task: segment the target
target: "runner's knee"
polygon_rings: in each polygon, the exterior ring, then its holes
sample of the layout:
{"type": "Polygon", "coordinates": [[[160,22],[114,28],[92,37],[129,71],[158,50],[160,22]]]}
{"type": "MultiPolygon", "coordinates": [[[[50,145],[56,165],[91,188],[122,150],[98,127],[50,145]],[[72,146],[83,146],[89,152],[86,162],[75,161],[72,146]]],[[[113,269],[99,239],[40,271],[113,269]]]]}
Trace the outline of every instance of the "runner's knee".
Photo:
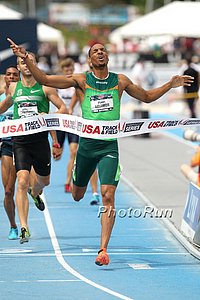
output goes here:
{"type": "Polygon", "coordinates": [[[14,190],[12,189],[9,189],[5,190],[5,198],[8,199],[13,199],[14,194],[14,190]]]}
{"type": "Polygon", "coordinates": [[[101,192],[102,194],[102,202],[104,206],[113,206],[114,208],[114,190],[111,188],[104,188],[104,190],[103,188],[101,192]]]}
{"type": "Polygon", "coordinates": [[[73,191],[72,190],[72,195],[74,200],[76,201],[80,201],[84,196],[84,193],[83,192],[73,191]]]}
{"type": "Polygon", "coordinates": [[[44,181],[45,186],[48,186],[50,183],[50,178],[46,178],[44,181]]]}
{"type": "Polygon", "coordinates": [[[27,180],[24,178],[18,178],[18,189],[23,190],[28,190],[29,184],[28,185],[28,180],[27,180]]]}
{"type": "Polygon", "coordinates": [[[73,185],[72,193],[73,199],[76,201],[80,201],[84,196],[86,189],[87,188],[81,188],[74,186],[73,185]]]}

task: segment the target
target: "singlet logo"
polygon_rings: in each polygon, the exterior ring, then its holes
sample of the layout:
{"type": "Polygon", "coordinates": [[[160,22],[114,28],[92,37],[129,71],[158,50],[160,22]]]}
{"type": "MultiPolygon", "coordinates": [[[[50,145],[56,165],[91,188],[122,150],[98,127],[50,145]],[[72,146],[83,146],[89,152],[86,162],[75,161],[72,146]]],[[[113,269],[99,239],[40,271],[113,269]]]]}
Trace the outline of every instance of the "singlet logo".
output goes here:
{"type": "Polygon", "coordinates": [[[19,89],[17,92],[17,96],[21,96],[22,94],[22,89],[19,89]]]}
{"type": "Polygon", "coordinates": [[[41,91],[39,90],[31,90],[30,93],[35,93],[41,91]]]}
{"type": "Polygon", "coordinates": [[[96,81],[96,84],[108,84],[108,82],[106,82],[96,81]]]}

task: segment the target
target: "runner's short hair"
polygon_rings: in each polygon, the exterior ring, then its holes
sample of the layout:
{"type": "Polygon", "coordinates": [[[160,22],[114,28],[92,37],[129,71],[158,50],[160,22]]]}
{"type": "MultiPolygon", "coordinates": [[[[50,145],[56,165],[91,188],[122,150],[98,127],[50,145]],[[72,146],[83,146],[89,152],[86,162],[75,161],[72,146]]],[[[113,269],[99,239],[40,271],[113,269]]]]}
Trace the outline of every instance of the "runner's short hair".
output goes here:
{"type": "Polygon", "coordinates": [[[67,58],[61,61],[60,63],[60,67],[61,69],[65,67],[74,66],[75,62],[72,58],[68,57],[70,58],[67,58]]]}
{"type": "Polygon", "coordinates": [[[107,52],[106,46],[105,48],[104,44],[99,43],[95,43],[89,48],[88,52],[88,56],[90,59],[91,53],[91,49],[92,49],[94,45],[99,44],[103,46],[104,46],[104,47],[106,50],[107,52]]]}
{"type": "Polygon", "coordinates": [[[4,73],[6,73],[8,69],[13,68],[15,68],[19,73],[19,70],[18,70],[16,65],[11,65],[6,68],[6,72],[4,73]]]}

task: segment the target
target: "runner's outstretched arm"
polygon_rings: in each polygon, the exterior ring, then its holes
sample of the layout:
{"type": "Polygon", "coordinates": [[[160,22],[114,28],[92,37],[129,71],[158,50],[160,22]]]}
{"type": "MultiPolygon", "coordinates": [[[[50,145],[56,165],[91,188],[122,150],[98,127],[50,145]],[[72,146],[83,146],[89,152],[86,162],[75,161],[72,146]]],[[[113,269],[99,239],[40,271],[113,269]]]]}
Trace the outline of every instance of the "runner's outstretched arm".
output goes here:
{"type": "Polygon", "coordinates": [[[29,57],[28,53],[24,47],[18,45],[13,41],[9,38],[7,38],[8,42],[10,43],[10,47],[15,55],[19,57],[23,58],[30,71],[35,79],[39,84],[53,87],[58,88],[66,88],[78,86],[76,82],[73,78],[73,76],[69,77],[67,77],[63,75],[47,75],[34,64],[32,62],[29,58],[29,57]]]}
{"type": "Polygon", "coordinates": [[[190,86],[193,82],[193,77],[186,75],[178,76],[180,75],[173,76],[168,82],[157,88],[152,89],[147,91],[140,86],[135,84],[126,76],[121,74],[120,76],[122,84],[126,92],[131,96],[141,101],[146,103],[150,103],[158,99],[170,90],[170,89],[175,88],[182,86],[190,86]]]}

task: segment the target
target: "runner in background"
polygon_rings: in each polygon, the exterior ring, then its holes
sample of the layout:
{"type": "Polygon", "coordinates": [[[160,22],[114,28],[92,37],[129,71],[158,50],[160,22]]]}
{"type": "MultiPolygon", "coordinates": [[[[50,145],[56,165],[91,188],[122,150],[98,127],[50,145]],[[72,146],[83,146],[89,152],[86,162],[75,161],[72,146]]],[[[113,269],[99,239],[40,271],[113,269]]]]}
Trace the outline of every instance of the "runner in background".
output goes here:
{"type": "MultiPolygon", "coordinates": [[[[1,171],[2,181],[4,189],[4,207],[8,217],[10,224],[10,229],[8,237],[9,240],[14,240],[18,238],[18,230],[15,219],[15,205],[14,196],[16,177],[16,173],[13,161],[13,143],[11,138],[3,138],[1,141],[1,171]]],[[[6,70],[4,78],[5,82],[5,86],[4,93],[0,95],[0,102],[6,98],[7,91],[11,82],[16,82],[20,80],[20,75],[19,71],[16,66],[9,66],[6,70]]],[[[0,120],[3,121],[8,120],[13,118],[13,105],[4,114],[0,116],[0,120]]]]}
{"type": "MultiPolygon", "coordinates": [[[[60,146],[60,154],[56,159],[56,160],[60,159],[63,152],[64,147],[65,139],[67,136],[69,147],[70,154],[69,160],[67,166],[66,176],[66,180],[64,185],[64,189],[66,193],[67,193],[71,192],[72,176],[72,171],[75,157],[77,152],[79,137],[78,135],[72,133],[61,131],[56,131],[58,142],[60,146]]],[[[80,105],[77,105],[77,98],[74,86],[70,88],[66,89],[57,89],[58,94],[64,103],[67,109],[69,114],[78,115],[80,115],[80,105]]],[[[60,68],[63,75],[70,76],[74,73],[74,67],[75,61],[71,58],[66,58],[60,62],[60,68]]]]}
{"type": "MultiPolygon", "coordinates": [[[[27,193],[28,191],[34,201],[37,208],[42,211],[46,208],[40,195],[44,187],[50,184],[51,154],[48,137],[48,132],[39,132],[39,133],[28,135],[21,135],[13,137],[13,145],[15,166],[18,180],[16,196],[16,202],[18,210],[19,219],[21,227],[20,242],[22,244],[29,241],[30,234],[28,226],[28,217],[29,205],[27,193]],[[33,167],[35,173],[30,176],[30,174],[33,167]],[[30,180],[32,177],[31,190],[30,187],[30,180]]],[[[42,86],[38,83],[36,81],[30,72],[23,58],[17,58],[17,65],[18,69],[21,73],[21,80],[15,83],[11,83],[9,87],[9,93],[5,100],[0,103],[0,113],[4,112],[14,104],[13,117],[14,119],[27,118],[36,115],[49,112],[49,100],[58,108],[58,113],[66,113],[67,111],[64,104],[58,95],[55,89],[50,87],[42,86]]],[[[35,55],[29,52],[30,59],[34,65],[36,63],[35,55]]],[[[57,152],[58,143],[53,144],[53,152],[57,152]]]]}
{"type": "MultiPolygon", "coordinates": [[[[56,131],[57,135],[58,142],[60,145],[60,156],[55,159],[59,160],[63,152],[65,139],[67,136],[69,147],[70,153],[70,157],[67,166],[67,172],[66,181],[64,187],[65,192],[71,192],[72,176],[72,171],[74,162],[78,147],[79,136],[75,134],[62,131],[56,131]]],[[[65,104],[68,110],[69,114],[81,116],[81,110],[78,97],[76,93],[75,88],[72,87],[67,89],[58,89],[58,94],[65,104]]],[[[72,58],[66,58],[60,62],[60,68],[63,75],[70,76],[74,73],[74,69],[75,63],[72,58]]],[[[98,183],[97,169],[91,177],[90,182],[92,190],[92,198],[90,204],[93,205],[97,205],[99,202],[99,195],[97,191],[97,181],[98,183]]]]}

